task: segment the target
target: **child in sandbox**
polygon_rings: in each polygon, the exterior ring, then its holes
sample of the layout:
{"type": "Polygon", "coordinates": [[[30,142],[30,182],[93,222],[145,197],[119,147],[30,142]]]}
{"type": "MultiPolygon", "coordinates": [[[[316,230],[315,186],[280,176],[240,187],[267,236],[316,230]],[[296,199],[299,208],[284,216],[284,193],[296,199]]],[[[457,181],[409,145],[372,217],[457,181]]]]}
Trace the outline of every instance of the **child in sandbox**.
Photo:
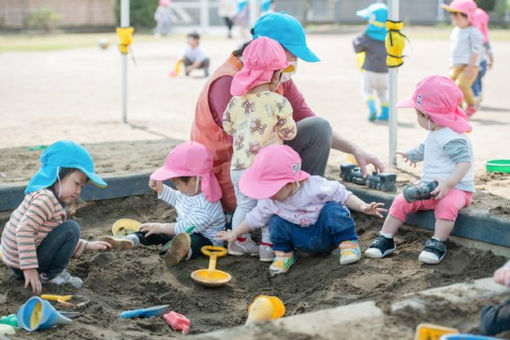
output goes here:
{"type": "Polygon", "coordinates": [[[197,257],[200,253],[201,247],[207,245],[223,245],[214,239],[215,235],[225,229],[225,217],[220,201],[222,194],[218,181],[212,171],[212,154],[205,146],[196,142],[187,142],[177,146],[169,153],[164,166],[154,172],[150,177],[149,187],[158,194],[158,198],[171,205],[176,209],[177,218],[175,223],[145,223],[141,225],[140,231],[121,238],[107,236],[100,238],[111,244],[114,249],[126,250],[139,245],[163,245],[172,240],[171,247],[164,256],[167,265],[172,266],[185,259],[197,257]],[[174,182],[177,190],[163,184],[162,181],[170,179],[174,182]],[[185,232],[191,225],[195,227],[190,236],[185,232]]]}
{"type": "Polygon", "coordinates": [[[372,258],[382,258],[392,253],[396,248],[393,238],[410,213],[422,210],[434,210],[436,219],[433,238],[428,239],[419,256],[419,261],[428,264],[437,264],[443,259],[447,251],[446,242],[453,229],[459,210],[469,205],[474,191],[474,158],[471,143],[468,137],[465,133],[471,131],[466,113],[459,107],[462,101],[462,92],[451,79],[441,76],[429,76],[418,83],[412,97],[398,103],[397,107],[415,108],[419,125],[429,131],[425,141],[416,148],[405,153],[397,152],[414,167],[416,162],[424,160],[423,174],[421,179],[424,183],[438,181],[437,188],[431,192],[432,198],[411,203],[407,202],[402,194],[396,197],[390,209],[389,213],[379,234],[365,252],[366,256],[372,258]]]}
{"type": "Polygon", "coordinates": [[[355,229],[355,224],[350,215],[348,208],[381,218],[386,209],[382,208],[383,203],[365,203],[338,182],[328,180],[320,176],[312,176],[301,170],[301,158],[293,149],[285,145],[271,145],[261,150],[255,157],[253,165],[244,172],[239,183],[240,189],[246,196],[259,200],[256,207],[246,215],[245,220],[233,231],[218,232],[217,239],[228,241],[230,245],[242,234],[269,224],[271,241],[275,252],[275,257],[269,269],[274,274],[286,273],[296,260],[294,249],[299,248],[312,253],[328,252],[338,247],[340,251],[340,264],[344,265],[357,262],[362,258],[355,229]]]}
{"type": "Polygon", "coordinates": [[[20,280],[24,278],[26,289],[30,286],[35,294],[40,294],[42,290],[42,284],[51,283],[56,285],[69,284],[76,288],[80,288],[84,282],[78,277],[70,275],[66,268],[71,257],[78,257],[85,251],[107,250],[110,246],[107,242],[99,241],[86,241],[80,238],[80,226],[73,220],[67,219],[68,213],[67,208],[72,207],[78,199],[82,189],[88,180],[101,187],[108,185],[94,172],[94,162],[85,148],[71,141],[58,141],[42,152],[40,159],[42,164],[39,170],[31,179],[25,191],[26,196],[23,201],[13,213],[3,230],[1,241],[2,259],[5,264],[12,269],[16,278],[20,280]]]}

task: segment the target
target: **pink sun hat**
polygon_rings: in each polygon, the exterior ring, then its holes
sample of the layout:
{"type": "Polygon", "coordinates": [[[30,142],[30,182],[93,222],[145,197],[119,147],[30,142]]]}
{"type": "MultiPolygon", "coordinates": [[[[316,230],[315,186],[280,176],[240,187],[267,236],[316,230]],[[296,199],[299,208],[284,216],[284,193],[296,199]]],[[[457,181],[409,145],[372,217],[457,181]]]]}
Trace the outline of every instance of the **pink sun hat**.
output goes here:
{"type": "Polygon", "coordinates": [[[474,13],[472,23],[472,25],[478,28],[482,33],[484,37],[484,41],[482,42],[487,43],[489,40],[489,30],[488,32],[489,17],[487,13],[482,9],[481,8],[477,8],[474,13]]]}
{"type": "Polygon", "coordinates": [[[190,177],[199,176],[202,193],[209,202],[215,202],[221,199],[222,195],[221,187],[212,171],[213,167],[213,157],[211,152],[204,146],[196,142],[190,141],[178,145],[170,152],[166,159],[164,166],[152,173],[150,177],[152,180],[161,181],[178,177],[188,176],[190,177]]]}
{"type": "Polygon", "coordinates": [[[411,97],[398,102],[396,108],[414,108],[428,115],[432,122],[440,126],[445,126],[459,133],[470,132],[472,128],[468,121],[467,115],[460,107],[463,98],[461,90],[457,86],[452,80],[444,76],[434,75],[425,78],[418,83],[411,97]]]}
{"type": "Polygon", "coordinates": [[[242,55],[243,61],[243,68],[234,75],[231,85],[231,94],[234,96],[241,96],[246,94],[249,90],[258,85],[270,82],[273,75],[274,71],[286,69],[290,64],[287,60],[286,54],[284,48],[275,40],[265,37],[259,37],[251,42],[245,49],[242,55]]]}
{"type": "Polygon", "coordinates": [[[252,166],[245,171],[241,177],[239,184],[241,192],[247,196],[254,199],[266,199],[271,197],[277,193],[286,183],[297,182],[309,178],[310,174],[301,170],[302,161],[298,153],[288,146],[273,144],[262,149],[255,157],[252,166]]]}
{"type": "Polygon", "coordinates": [[[476,3],[472,0],[454,0],[448,5],[442,5],[443,8],[449,12],[460,13],[467,15],[468,19],[470,22],[473,20],[473,16],[475,11],[477,7],[476,3]]]}

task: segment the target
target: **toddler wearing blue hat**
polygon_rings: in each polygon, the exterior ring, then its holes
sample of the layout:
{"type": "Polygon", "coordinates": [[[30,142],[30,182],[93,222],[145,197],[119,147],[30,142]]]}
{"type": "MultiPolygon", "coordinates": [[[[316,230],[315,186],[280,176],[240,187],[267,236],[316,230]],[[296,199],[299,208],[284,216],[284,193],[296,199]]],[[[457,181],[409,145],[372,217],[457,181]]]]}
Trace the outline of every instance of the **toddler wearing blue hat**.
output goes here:
{"type": "Polygon", "coordinates": [[[387,54],[385,46],[386,29],[385,24],[388,14],[388,10],[386,5],[381,3],[375,3],[364,9],[357,11],[357,15],[368,21],[368,25],[364,33],[356,37],[353,41],[353,45],[355,53],[364,53],[362,88],[363,95],[369,109],[369,121],[381,120],[385,121],[388,120],[389,111],[388,102],[388,68],[386,64],[386,60],[387,54]],[[379,99],[381,109],[378,117],[377,112],[374,95],[375,91],[379,99]]]}
{"type": "Polygon", "coordinates": [[[94,171],[93,160],[85,148],[71,141],[57,141],[42,152],[40,159],[42,164],[37,172],[31,179],[25,191],[25,197],[23,201],[13,213],[3,230],[1,240],[2,261],[12,269],[17,279],[24,279],[26,288],[30,287],[35,294],[40,294],[42,290],[42,284],[51,283],[58,285],[68,283],[76,288],[80,288],[83,282],[80,278],[70,275],[66,268],[71,257],[79,257],[84,251],[105,250],[111,246],[103,241],[86,241],[80,238],[80,226],[73,220],[67,219],[66,207],[73,205],[78,199],[84,186],[88,180],[101,187],[108,186],[94,171]]]}

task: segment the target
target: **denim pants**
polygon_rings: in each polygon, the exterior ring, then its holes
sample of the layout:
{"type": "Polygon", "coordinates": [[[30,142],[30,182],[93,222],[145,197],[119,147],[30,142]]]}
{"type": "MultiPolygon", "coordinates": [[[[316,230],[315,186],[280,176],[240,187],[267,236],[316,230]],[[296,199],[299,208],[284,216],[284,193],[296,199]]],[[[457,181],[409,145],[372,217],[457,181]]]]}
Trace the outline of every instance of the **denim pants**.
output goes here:
{"type": "MultiPolygon", "coordinates": [[[[38,271],[41,275],[43,273],[47,275],[48,279],[52,279],[64,270],[67,266],[70,259],[73,255],[80,237],[80,228],[77,222],[73,220],[67,220],[54,229],[48,234],[37,248],[36,250],[39,266],[38,271]]],[[[24,275],[20,269],[12,268],[16,277],[19,279],[23,279],[24,275]]]]}
{"type": "Polygon", "coordinates": [[[484,306],[481,311],[480,331],[484,334],[489,335],[495,335],[502,332],[510,330],[510,299],[509,299],[503,303],[489,306],[484,306]]]}
{"type": "MultiPolygon", "coordinates": [[[[146,232],[138,232],[134,234],[136,234],[139,239],[141,244],[148,246],[149,245],[164,245],[170,241],[173,237],[171,235],[163,234],[153,234],[148,237],[145,237],[146,232]]],[[[201,234],[197,233],[193,233],[190,235],[191,239],[191,244],[192,254],[191,258],[197,258],[201,253],[200,248],[207,245],[212,245],[212,242],[207,238],[201,234]]]]}
{"type": "Polygon", "coordinates": [[[357,240],[357,236],[355,230],[355,224],[350,215],[349,211],[337,202],[327,202],[323,207],[316,223],[307,227],[303,227],[285,220],[278,215],[274,215],[269,221],[271,239],[274,251],[289,252],[297,248],[313,253],[319,253],[328,252],[336,248],[341,242],[349,240],[357,240]]]}
{"type": "Polygon", "coordinates": [[[488,61],[484,60],[480,63],[479,72],[476,79],[472,86],[472,90],[474,94],[475,97],[478,97],[482,91],[482,79],[486,72],[487,68],[487,62],[488,61]]]}

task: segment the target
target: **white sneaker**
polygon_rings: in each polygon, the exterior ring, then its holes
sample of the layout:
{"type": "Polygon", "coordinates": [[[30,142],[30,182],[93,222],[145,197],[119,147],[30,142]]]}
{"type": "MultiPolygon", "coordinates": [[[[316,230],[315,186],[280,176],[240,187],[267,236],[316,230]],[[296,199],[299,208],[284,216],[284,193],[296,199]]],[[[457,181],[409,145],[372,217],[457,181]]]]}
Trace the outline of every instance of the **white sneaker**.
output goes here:
{"type": "Polygon", "coordinates": [[[251,256],[258,256],[259,254],[259,246],[250,238],[245,238],[247,239],[243,242],[238,241],[240,240],[236,240],[233,245],[228,247],[228,254],[235,256],[241,256],[245,254],[247,254],[251,256]]]}
{"type": "Polygon", "coordinates": [[[262,243],[259,247],[259,257],[260,261],[265,262],[272,262],[275,257],[275,255],[272,246],[262,243]]]}
{"type": "Polygon", "coordinates": [[[80,278],[76,276],[72,276],[67,270],[68,269],[64,269],[62,272],[52,279],[47,282],[52,283],[56,285],[62,285],[67,283],[78,289],[82,286],[83,282],[80,278]]]}

